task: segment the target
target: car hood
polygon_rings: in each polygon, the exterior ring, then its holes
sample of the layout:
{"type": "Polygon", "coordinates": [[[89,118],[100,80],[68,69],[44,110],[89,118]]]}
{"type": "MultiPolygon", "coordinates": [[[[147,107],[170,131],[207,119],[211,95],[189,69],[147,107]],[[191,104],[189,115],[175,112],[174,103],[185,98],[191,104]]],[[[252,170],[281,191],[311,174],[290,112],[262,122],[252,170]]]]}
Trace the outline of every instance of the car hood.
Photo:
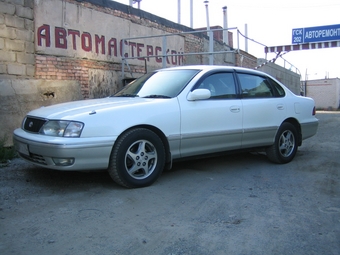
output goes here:
{"type": "Polygon", "coordinates": [[[29,112],[27,115],[39,117],[49,119],[65,119],[72,120],[83,115],[87,115],[102,111],[110,110],[119,108],[128,107],[137,107],[135,106],[152,102],[157,99],[149,99],[134,97],[125,98],[113,97],[109,97],[107,98],[97,99],[93,99],[77,101],[70,102],[58,104],[40,108],[29,112]]]}

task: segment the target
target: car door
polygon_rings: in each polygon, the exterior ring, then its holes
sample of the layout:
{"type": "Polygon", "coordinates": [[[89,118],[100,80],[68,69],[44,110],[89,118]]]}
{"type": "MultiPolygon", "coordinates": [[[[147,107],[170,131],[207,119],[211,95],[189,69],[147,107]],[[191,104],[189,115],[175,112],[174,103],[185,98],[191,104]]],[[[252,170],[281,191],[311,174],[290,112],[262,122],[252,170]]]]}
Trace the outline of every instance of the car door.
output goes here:
{"type": "Polygon", "coordinates": [[[237,75],[240,86],[242,96],[243,116],[243,129],[242,148],[246,148],[258,146],[269,145],[273,143],[277,130],[286,116],[286,108],[283,97],[284,97],[284,90],[280,90],[275,88],[268,77],[250,73],[237,73],[237,75]]]}
{"type": "Polygon", "coordinates": [[[235,77],[233,72],[221,72],[208,75],[200,79],[192,89],[208,89],[211,93],[210,99],[192,101],[184,100],[180,101],[181,115],[181,156],[184,157],[195,155],[210,153],[234,149],[239,149],[241,145],[242,135],[242,108],[241,101],[237,96],[237,92],[235,84],[235,77]]]}

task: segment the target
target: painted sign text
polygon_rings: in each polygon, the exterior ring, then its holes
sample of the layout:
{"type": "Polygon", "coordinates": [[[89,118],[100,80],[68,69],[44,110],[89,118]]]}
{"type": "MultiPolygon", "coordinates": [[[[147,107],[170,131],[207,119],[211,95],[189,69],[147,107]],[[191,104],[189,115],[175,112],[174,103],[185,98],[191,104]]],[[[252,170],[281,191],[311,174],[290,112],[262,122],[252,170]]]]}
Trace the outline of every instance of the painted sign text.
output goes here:
{"type": "MultiPolygon", "coordinates": [[[[162,63],[163,50],[161,46],[146,44],[139,42],[120,40],[114,37],[109,37],[75,29],[68,29],[61,27],[55,27],[45,24],[37,28],[37,46],[42,47],[64,50],[72,50],[79,54],[84,53],[91,53],[95,56],[105,56],[107,60],[113,60],[114,57],[136,58],[141,61],[154,59],[158,63],[162,63]]],[[[183,62],[183,52],[173,49],[166,49],[166,60],[169,65],[181,65],[183,62]]]]}

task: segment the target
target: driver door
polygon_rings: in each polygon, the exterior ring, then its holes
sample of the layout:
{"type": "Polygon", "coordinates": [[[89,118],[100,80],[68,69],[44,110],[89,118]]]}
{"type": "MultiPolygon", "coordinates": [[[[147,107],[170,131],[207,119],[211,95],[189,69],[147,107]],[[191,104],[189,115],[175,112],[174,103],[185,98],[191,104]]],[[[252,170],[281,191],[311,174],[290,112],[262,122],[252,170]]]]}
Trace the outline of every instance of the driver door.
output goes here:
{"type": "Polygon", "coordinates": [[[180,148],[181,152],[181,157],[218,152],[234,149],[238,149],[241,147],[242,137],[242,102],[237,96],[234,75],[232,72],[218,72],[210,75],[200,80],[194,89],[202,88],[209,89],[211,93],[211,97],[205,100],[187,101],[181,102],[181,144],[180,148]]]}

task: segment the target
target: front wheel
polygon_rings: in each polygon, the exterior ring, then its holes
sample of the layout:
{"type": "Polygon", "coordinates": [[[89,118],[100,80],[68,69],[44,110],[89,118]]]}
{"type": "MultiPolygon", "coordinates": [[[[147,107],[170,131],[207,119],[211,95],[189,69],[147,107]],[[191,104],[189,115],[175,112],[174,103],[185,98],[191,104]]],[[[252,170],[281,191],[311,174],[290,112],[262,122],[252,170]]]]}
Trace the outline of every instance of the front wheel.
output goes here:
{"type": "Polygon", "coordinates": [[[138,188],[148,186],[155,182],[162,172],[165,164],[165,149],[162,141],[153,131],[143,128],[136,128],[123,133],[116,141],[111,154],[108,172],[113,180],[120,185],[129,188],[138,188]]]}
{"type": "Polygon", "coordinates": [[[283,123],[279,129],[276,135],[274,144],[266,149],[266,153],[269,160],[275,163],[283,164],[292,161],[296,154],[298,145],[297,141],[298,137],[296,127],[290,123],[283,123]]]}

